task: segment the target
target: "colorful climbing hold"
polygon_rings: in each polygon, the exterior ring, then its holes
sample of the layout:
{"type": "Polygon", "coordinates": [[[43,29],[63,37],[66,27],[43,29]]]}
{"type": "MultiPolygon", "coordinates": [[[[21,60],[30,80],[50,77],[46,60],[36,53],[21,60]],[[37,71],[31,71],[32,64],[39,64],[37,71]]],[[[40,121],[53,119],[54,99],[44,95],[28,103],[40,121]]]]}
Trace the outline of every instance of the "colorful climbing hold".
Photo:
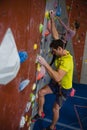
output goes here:
{"type": "Polygon", "coordinates": [[[20,63],[22,63],[26,60],[28,59],[28,55],[26,51],[20,51],[18,52],[20,59],[20,63]]]}
{"type": "Polygon", "coordinates": [[[39,32],[42,33],[43,29],[43,24],[40,24],[39,27],[39,32]]]}
{"type": "Polygon", "coordinates": [[[86,58],[85,63],[87,63],[87,59],[86,58]]]}
{"type": "Polygon", "coordinates": [[[27,127],[29,127],[28,130],[30,130],[30,126],[28,125],[31,125],[31,117],[30,117],[27,123],[27,127]]]}
{"type": "Polygon", "coordinates": [[[28,115],[25,116],[25,120],[27,123],[28,119],[28,115]]]}
{"type": "Polygon", "coordinates": [[[37,71],[40,71],[41,70],[41,66],[40,63],[37,63],[37,71]]]}
{"type": "Polygon", "coordinates": [[[36,88],[36,83],[34,83],[32,87],[33,92],[36,88]]]}
{"type": "Polygon", "coordinates": [[[66,6],[68,11],[70,11],[70,6],[68,5],[66,6]]]}
{"type": "Polygon", "coordinates": [[[27,78],[26,80],[24,80],[20,83],[19,87],[19,91],[21,91],[25,89],[26,86],[27,88],[27,86],[30,82],[29,78],[28,80],[27,78]]]}
{"type": "Polygon", "coordinates": [[[25,110],[25,112],[28,112],[31,106],[31,102],[27,102],[25,110]]]}
{"type": "Polygon", "coordinates": [[[25,118],[26,117],[22,116],[20,122],[20,128],[23,128],[25,124],[25,118]]]}
{"type": "Polygon", "coordinates": [[[50,33],[47,29],[44,34],[45,37],[47,37],[50,33]]]}
{"type": "Polygon", "coordinates": [[[36,50],[37,50],[37,43],[35,43],[33,49],[36,50]]]}
{"type": "Polygon", "coordinates": [[[36,80],[39,80],[45,76],[46,71],[44,67],[45,66],[41,66],[41,68],[40,72],[37,73],[36,80]]]}
{"type": "Polygon", "coordinates": [[[39,72],[36,77],[36,80],[39,80],[45,76],[43,74],[39,72]]]}
{"type": "Polygon", "coordinates": [[[32,103],[35,99],[35,95],[32,93],[30,93],[30,100],[32,103]]]}
{"type": "Polygon", "coordinates": [[[49,19],[50,18],[50,14],[49,11],[46,11],[45,14],[45,18],[49,19]]]}
{"type": "Polygon", "coordinates": [[[56,16],[60,17],[61,15],[61,9],[60,5],[57,7],[56,16]]]}

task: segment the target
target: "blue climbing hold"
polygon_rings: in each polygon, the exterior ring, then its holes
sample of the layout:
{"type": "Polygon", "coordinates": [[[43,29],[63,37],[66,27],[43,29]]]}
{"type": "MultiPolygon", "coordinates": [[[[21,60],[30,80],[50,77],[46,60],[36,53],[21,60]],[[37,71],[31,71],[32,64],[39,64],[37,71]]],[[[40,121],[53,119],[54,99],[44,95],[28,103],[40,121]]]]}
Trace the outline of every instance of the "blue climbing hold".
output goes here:
{"type": "Polygon", "coordinates": [[[60,17],[61,15],[61,9],[60,5],[57,7],[56,16],[60,17]]]}
{"type": "Polygon", "coordinates": [[[30,80],[26,79],[27,80],[23,80],[20,84],[19,87],[19,91],[20,91],[24,90],[25,86],[26,88],[27,86],[30,82],[30,80]]]}
{"type": "Polygon", "coordinates": [[[18,52],[20,59],[20,63],[23,63],[28,57],[28,55],[26,51],[20,51],[18,52]]]}

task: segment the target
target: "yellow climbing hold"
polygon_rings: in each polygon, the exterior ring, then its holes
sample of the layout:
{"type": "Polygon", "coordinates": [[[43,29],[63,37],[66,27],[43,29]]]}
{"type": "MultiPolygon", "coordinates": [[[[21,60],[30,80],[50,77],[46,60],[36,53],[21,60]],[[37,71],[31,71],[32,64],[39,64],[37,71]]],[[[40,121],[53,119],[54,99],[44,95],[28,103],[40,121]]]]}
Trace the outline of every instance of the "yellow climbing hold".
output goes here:
{"type": "Polygon", "coordinates": [[[84,61],[87,62],[87,59],[84,61]]]}
{"type": "Polygon", "coordinates": [[[35,95],[32,93],[30,93],[30,100],[32,103],[35,99],[35,95]]]}
{"type": "Polygon", "coordinates": [[[37,63],[37,71],[40,71],[41,70],[41,66],[40,63],[37,63]]]}
{"type": "Polygon", "coordinates": [[[29,127],[28,130],[30,130],[31,121],[31,117],[30,117],[27,123],[27,127],[29,127]]]}
{"type": "Polygon", "coordinates": [[[36,83],[34,83],[32,87],[32,90],[35,90],[36,88],[36,83]]]}
{"type": "Polygon", "coordinates": [[[50,14],[49,11],[46,11],[45,14],[45,18],[49,19],[50,18],[50,14]]]}
{"type": "Polygon", "coordinates": [[[25,121],[28,121],[28,115],[25,116],[25,121]]]}
{"type": "Polygon", "coordinates": [[[70,11],[70,7],[71,6],[67,5],[67,10],[70,11]]]}
{"type": "Polygon", "coordinates": [[[33,49],[36,50],[37,48],[37,44],[35,42],[33,49]]]}

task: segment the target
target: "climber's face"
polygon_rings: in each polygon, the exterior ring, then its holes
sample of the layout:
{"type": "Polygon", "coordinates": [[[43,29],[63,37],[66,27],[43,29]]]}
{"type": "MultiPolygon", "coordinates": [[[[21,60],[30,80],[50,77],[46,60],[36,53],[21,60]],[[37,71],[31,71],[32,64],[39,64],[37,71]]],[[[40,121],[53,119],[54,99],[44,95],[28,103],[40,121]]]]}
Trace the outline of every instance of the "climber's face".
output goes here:
{"type": "Polygon", "coordinates": [[[59,47],[56,49],[52,48],[52,54],[53,54],[59,57],[60,56],[62,56],[63,52],[63,48],[59,47]]]}

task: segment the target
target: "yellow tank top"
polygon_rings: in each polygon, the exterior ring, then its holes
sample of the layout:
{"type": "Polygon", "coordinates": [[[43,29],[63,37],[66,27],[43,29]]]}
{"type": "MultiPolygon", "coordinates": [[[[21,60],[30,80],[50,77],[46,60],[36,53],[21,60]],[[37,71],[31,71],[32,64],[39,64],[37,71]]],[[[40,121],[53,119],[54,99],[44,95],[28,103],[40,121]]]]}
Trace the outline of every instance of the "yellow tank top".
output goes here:
{"type": "Polygon", "coordinates": [[[64,89],[68,89],[72,88],[72,84],[73,74],[73,58],[67,50],[67,55],[63,56],[59,58],[56,58],[55,62],[55,66],[57,70],[59,69],[63,70],[67,72],[66,74],[62,79],[60,83],[61,83],[61,85],[64,89]]]}

